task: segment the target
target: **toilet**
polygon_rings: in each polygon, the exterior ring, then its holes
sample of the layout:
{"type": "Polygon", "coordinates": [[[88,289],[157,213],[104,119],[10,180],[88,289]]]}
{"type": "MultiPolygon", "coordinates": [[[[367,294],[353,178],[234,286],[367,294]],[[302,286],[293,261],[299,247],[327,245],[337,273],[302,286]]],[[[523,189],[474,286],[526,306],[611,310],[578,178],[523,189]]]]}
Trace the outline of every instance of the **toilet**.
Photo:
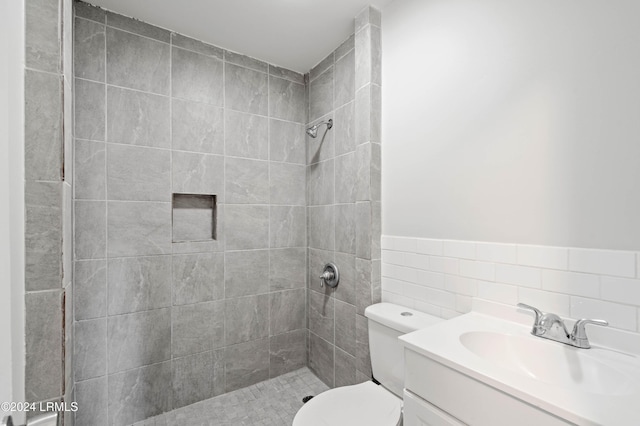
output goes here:
{"type": "Polygon", "coordinates": [[[403,348],[397,339],[401,335],[424,328],[441,321],[442,319],[391,303],[377,303],[366,308],[365,315],[368,319],[369,344],[373,376],[381,385],[368,381],[357,385],[340,387],[323,392],[306,403],[297,413],[291,426],[397,426],[402,424],[402,397],[404,382],[404,365],[403,348]]]}

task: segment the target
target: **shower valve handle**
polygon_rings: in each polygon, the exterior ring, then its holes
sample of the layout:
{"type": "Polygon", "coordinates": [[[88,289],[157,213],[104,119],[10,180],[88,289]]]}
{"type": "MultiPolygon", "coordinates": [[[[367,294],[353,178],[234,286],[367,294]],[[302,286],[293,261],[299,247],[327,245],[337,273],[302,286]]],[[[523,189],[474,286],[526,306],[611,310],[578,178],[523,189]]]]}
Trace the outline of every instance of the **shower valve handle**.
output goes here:
{"type": "Polygon", "coordinates": [[[333,280],[335,276],[333,272],[329,271],[325,271],[320,277],[321,283],[321,287],[323,287],[325,282],[325,281],[329,281],[333,280]]]}

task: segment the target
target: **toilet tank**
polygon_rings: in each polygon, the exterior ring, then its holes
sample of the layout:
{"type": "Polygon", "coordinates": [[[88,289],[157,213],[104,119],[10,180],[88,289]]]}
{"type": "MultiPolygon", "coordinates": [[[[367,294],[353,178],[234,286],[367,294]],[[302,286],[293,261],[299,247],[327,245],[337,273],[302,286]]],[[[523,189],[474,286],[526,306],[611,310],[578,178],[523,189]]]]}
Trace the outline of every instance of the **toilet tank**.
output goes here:
{"type": "Polygon", "coordinates": [[[443,320],[434,316],[401,306],[389,303],[377,303],[366,308],[365,315],[368,319],[368,327],[369,345],[373,375],[383,386],[401,398],[404,385],[404,366],[403,347],[397,338],[401,335],[424,328],[443,320]]]}

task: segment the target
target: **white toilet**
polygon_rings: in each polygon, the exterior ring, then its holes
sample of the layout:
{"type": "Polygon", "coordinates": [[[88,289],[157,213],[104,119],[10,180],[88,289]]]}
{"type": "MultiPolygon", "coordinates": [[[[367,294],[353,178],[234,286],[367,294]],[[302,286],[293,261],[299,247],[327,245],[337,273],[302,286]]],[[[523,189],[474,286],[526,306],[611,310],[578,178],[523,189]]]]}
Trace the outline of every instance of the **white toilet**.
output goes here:
{"type": "Polygon", "coordinates": [[[369,344],[373,375],[382,385],[377,385],[371,381],[356,385],[340,387],[324,392],[307,402],[296,414],[292,426],[396,426],[402,424],[402,398],[404,379],[404,366],[403,349],[398,340],[399,336],[434,324],[442,319],[404,307],[388,303],[379,303],[368,307],[365,311],[365,315],[368,319],[369,344]]]}

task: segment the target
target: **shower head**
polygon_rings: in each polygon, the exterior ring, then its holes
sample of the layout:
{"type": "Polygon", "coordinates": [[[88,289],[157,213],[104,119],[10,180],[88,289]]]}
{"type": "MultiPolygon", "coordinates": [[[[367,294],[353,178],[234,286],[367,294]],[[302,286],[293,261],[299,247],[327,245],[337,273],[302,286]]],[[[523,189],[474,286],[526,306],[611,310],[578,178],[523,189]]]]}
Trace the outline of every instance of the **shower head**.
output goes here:
{"type": "Polygon", "coordinates": [[[327,129],[331,129],[333,125],[333,121],[334,120],[330,119],[329,120],[318,123],[306,129],[306,133],[313,138],[317,138],[317,131],[319,126],[323,124],[327,124],[327,129]]]}

